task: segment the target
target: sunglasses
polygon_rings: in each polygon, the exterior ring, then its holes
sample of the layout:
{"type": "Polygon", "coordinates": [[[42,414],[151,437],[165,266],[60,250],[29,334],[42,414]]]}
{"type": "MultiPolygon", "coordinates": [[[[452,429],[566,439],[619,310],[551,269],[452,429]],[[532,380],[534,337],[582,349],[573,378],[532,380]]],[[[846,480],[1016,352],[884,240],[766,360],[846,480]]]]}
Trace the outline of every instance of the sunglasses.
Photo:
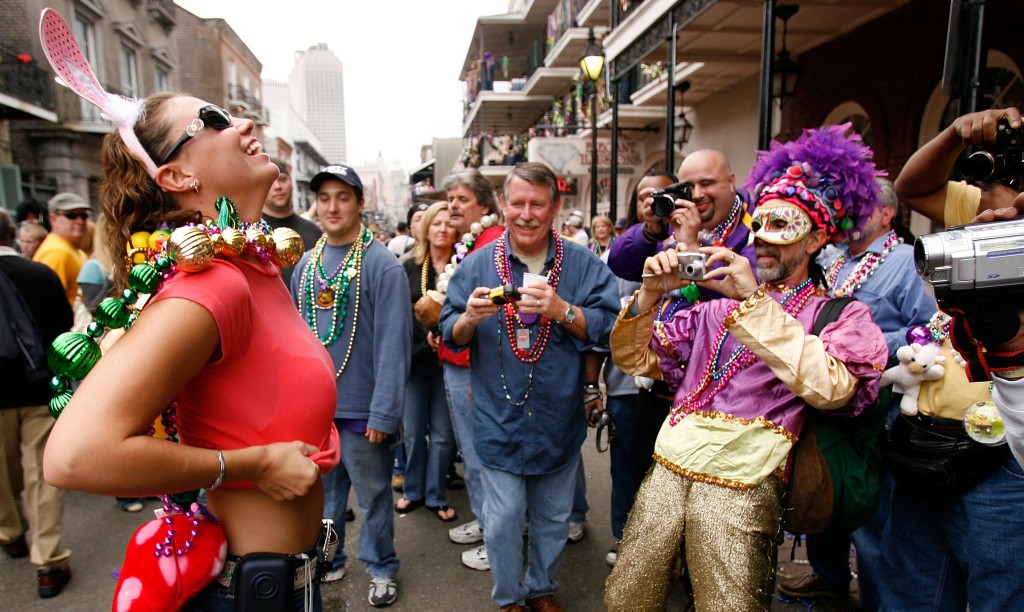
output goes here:
{"type": "Polygon", "coordinates": [[[193,138],[205,127],[209,127],[219,131],[229,128],[232,124],[231,116],[226,110],[214,105],[208,105],[199,109],[197,118],[192,121],[178,140],[159,164],[163,165],[168,163],[181,149],[185,144],[193,138]]]}
{"type": "Polygon", "coordinates": [[[75,212],[71,213],[64,212],[60,213],[60,215],[72,221],[77,220],[88,220],[90,216],[90,212],[75,212]]]}

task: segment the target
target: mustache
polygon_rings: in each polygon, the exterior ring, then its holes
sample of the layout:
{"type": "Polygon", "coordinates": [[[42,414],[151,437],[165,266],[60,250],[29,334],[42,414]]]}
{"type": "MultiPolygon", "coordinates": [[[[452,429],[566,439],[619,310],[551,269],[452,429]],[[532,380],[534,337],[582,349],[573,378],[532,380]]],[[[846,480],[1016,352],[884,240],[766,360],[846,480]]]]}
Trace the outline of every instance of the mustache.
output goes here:
{"type": "Polygon", "coordinates": [[[515,223],[516,227],[524,229],[532,229],[540,227],[540,223],[536,221],[516,221],[515,223]]]}
{"type": "Polygon", "coordinates": [[[768,256],[778,258],[781,253],[779,249],[765,245],[756,245],[755,248],[755,256],[768,256]]]}

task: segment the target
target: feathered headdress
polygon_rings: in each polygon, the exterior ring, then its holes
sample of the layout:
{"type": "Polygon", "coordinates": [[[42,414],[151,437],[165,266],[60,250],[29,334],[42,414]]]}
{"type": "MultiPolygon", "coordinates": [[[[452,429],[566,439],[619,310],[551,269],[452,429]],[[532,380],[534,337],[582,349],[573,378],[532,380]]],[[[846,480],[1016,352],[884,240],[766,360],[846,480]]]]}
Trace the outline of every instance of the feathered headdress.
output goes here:
{"type": "Polygon", "coordinates": [[[880,191],[875,179],[886,174],[876,169],[870,149],[862,143],[860,136],[850,130],[851,123],[804,130],[800,137],[787,143],[771,142],[768,151],[761,151],[744,185],[759,204],[770,199],[783,199],[805,209],[817,225],[833,239],[839,238],[842,233],[858,229],[879,204],[880,191]]]}

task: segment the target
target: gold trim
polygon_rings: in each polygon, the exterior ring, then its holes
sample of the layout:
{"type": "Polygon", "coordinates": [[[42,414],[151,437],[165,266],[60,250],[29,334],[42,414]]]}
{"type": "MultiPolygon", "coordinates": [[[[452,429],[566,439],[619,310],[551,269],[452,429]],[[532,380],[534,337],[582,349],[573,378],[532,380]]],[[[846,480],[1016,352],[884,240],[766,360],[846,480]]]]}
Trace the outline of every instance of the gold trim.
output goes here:
{"type": "Polygon", "coordinates": [[[755,308],[761,300],[766,297],[765,285],[760,285],[756,291],[741,302],[738,303],[736,307],[732,308],[725,318],[724,322],[727,328],[734,325],[744,316],[755,308]]]}
{"type": "MultiPolygon", "coordinates": [[[[763,483],[751,484],[701,473],[682,468],[654,452],[653,457],[654,461],[676,474],[685,478],[695,481],[736,490],[750,490],[759,486],[763,483]]],[[[765,479],[775,476],[781,480],[784,485],[788,485],[788,479],[784,470],[776,469],[765,479]]]]}
{"type": "MultiPolygon", "coordinates": [[[[719,419],[730,422],[734,422],[744,426],[755,425],[771,431],[788,439],[792,444],[796,444],[798,437],[794,434],[783,427],[774,423],[763,416],[759,416],[752,419],[737,417],[733,415],[718,411],[693,411],[684,416],[689,416],[698,415],[710,419],[719,419]]],[[[679,422],[683,422],[681,418],[679,422]]]]}
{"type": "Polygon", "coordinates": [[[669,341],[666,335],[664,321],[656,321],[654,328],[658,338],[658,341],[661,346],[669,355],[669,356],[678,361],[680,360],[679,355],[669,341]]]}

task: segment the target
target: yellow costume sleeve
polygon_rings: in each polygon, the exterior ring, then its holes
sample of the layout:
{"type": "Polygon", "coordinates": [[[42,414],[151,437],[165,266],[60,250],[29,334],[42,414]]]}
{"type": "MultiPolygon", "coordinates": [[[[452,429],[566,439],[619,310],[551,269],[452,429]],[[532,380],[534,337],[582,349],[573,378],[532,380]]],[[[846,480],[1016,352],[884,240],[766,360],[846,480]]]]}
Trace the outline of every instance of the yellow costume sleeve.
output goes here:
{"type": "Polygon", "coordinates": [[[730,332],[760,359],[767,364],[776,376],[796,395],[818,409],[827,410],[839,408],[848,404],[855,393],[858,381],[843,364],[825,351],[824,344],[817,336],[809,335],[798,321],[783,310],[779,303],[760,290],[740,305],[727,320],[730,332]]]}
{"type": "Polygon", "coordinates": [[[644,376],[660,380],[663,378],[659,365],[659,358],[650,347],[655,317],[655,307],[629,318],[629,311],[636,298],[636,293],[621,310],[610,335],[610,344],[612,359],[626,373],[633,376],[644,376]]]}

